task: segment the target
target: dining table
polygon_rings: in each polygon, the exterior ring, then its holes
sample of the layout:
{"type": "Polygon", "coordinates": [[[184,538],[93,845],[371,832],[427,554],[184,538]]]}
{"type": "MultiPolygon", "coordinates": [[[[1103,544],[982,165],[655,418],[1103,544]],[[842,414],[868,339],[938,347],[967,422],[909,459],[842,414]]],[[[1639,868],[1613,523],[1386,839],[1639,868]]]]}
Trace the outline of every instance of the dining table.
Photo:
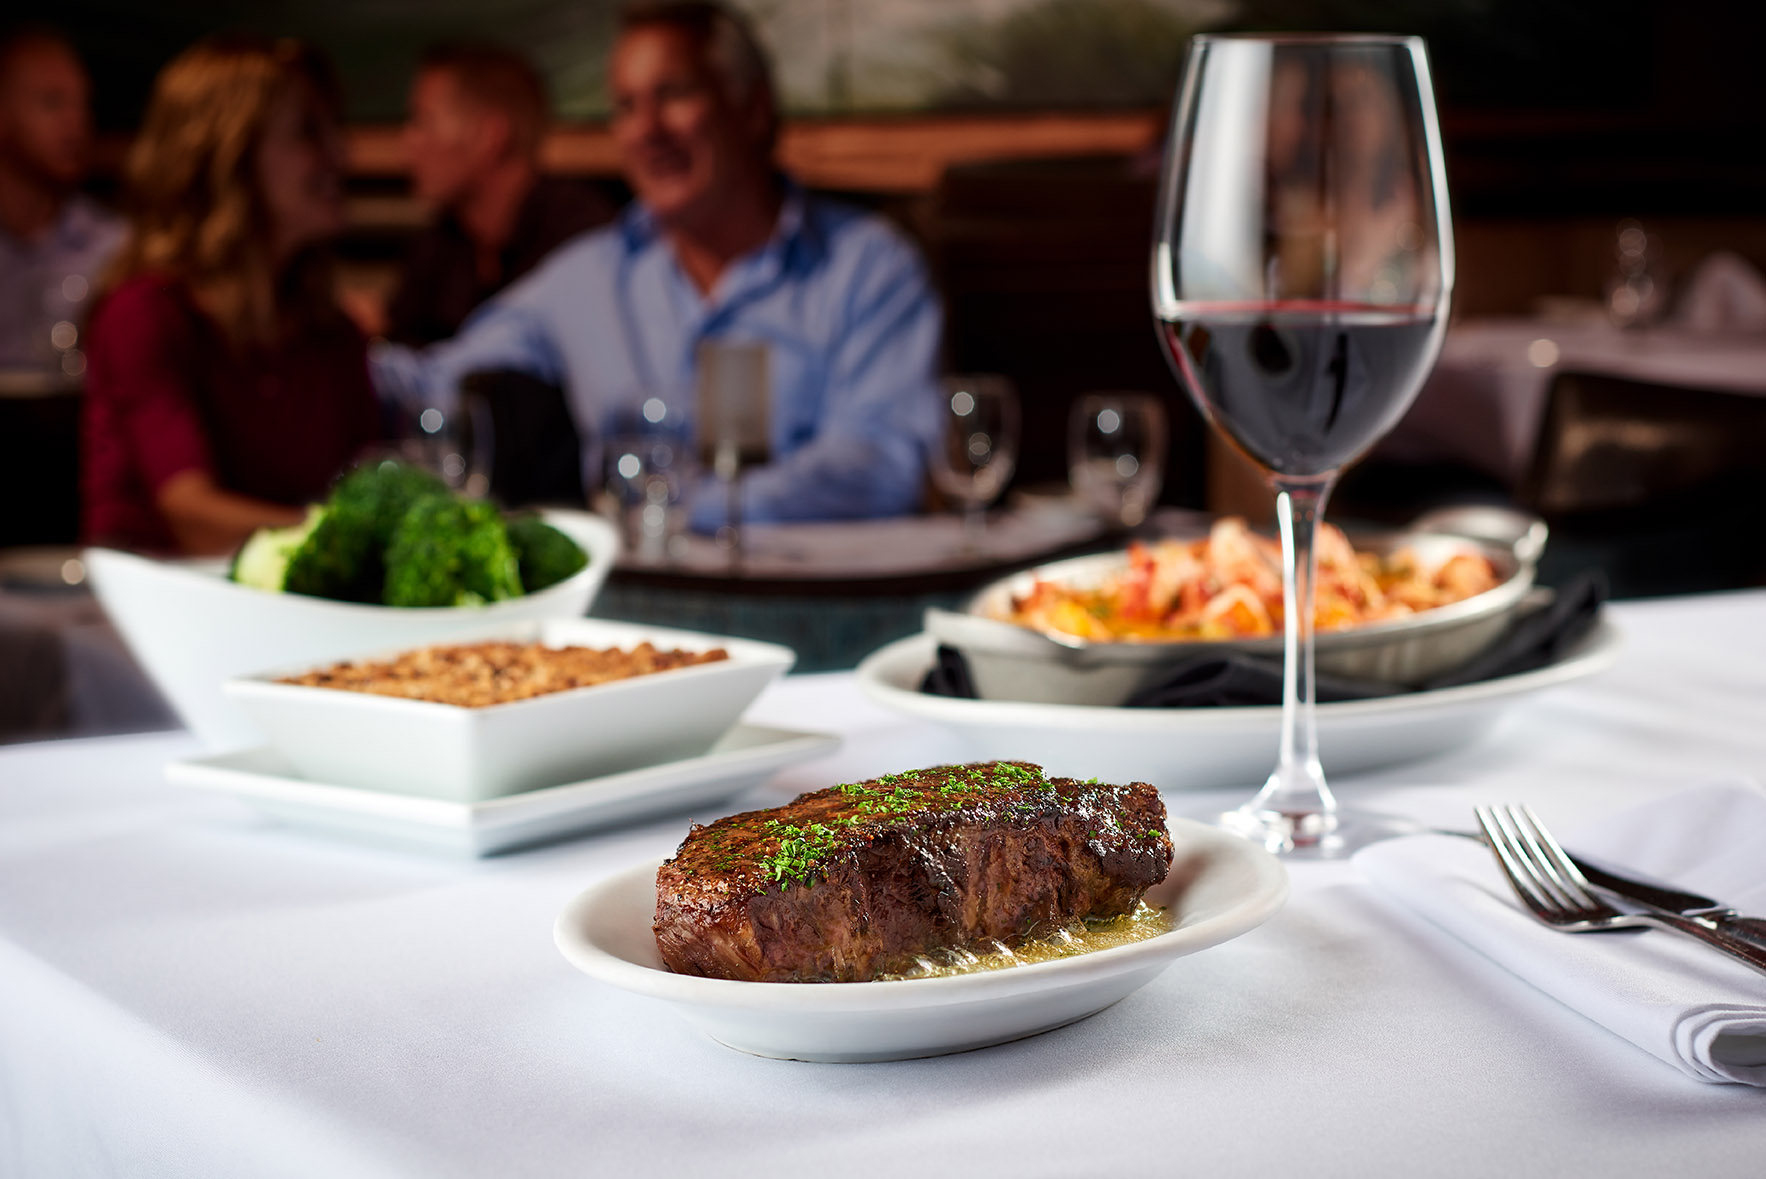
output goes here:
{"type": "MultiPolygon", "coordinates": [[[[168,786],[163,767],[200,750],[181,730],[0,748],[0,1175],[92,1176],[1010,1175],[1759,1176],[1766,1156],[1766,1088],[1695,1081],[1532,986],[1377,887],[1352,860],[1288,860],[1291,896],[1260,928],[1176,961],[1152,982],[1099,1014],[1038,1036],[960,1054],[885,1063],[815,1064],[750,1056],[715,1043],[656,1000],[608,986],[576,971],[552,944],[554,918],[586,886],[671,854],[693,821],[782,802],[807,789],[970,756],[961,733],[880,707],[850,671],[785,677],[751,705],[748,722],[838,734],[842,746],[725,802],[484,860],[442,858],[318,838],[268,821],[234,798],[168,786]]],[[[1609,671],[1529,697],[1479,742],[1378,771],[1334,777],[1343,801],[1448,828],[1471,828],[1475,804],[1524,800],[1560,832],[1703,783],[1766,776],[1766,589],[1609,604],[1624,647],[1609,671]]],[[[1164,791],[1171,814],[1204,816],[1243,799],[1251,782],[1230,790],[1164,791]]]]}
{"type": "Polygon", "coordinates": [[[1583,315],[1563,317],[1490,317],[1470,319],[1451,325],[1430,376],[1408,412],[1376,448],[1379,457],[1412,464],[1451,463],[1488,475],[1512,490],[1522,486],[1539,443],[1552,383],[1560,372],[1612,377],[1667,387],[1766,397],[1766,335],[1696,331],[1682,325],[1668,324],[1623,330],[1603,318],[1583,315]]]}
{"type": "MultiPolygon", "coordinates": [[[[1120,542],[1124,534],[1072,495],[1018,495],[1008,504],[988,511],[976,529],[955,513],[941,512],[865,520],[768,522],[744,524],[739,548],[722,538],[684,532],[663,544],[648,544],[630,529],[617,565],[593,610],[598,617],[654,625],[680,626],[789,645],[796,651],[799,671],[845,670],[881,644],[918,631],[927,608],[956,608],[984,584],[1033,566],[1120,542]]],[[[1197,513],[1165,508],[1156,521],[1161,528],[1196,528],[1197,513]]]]}

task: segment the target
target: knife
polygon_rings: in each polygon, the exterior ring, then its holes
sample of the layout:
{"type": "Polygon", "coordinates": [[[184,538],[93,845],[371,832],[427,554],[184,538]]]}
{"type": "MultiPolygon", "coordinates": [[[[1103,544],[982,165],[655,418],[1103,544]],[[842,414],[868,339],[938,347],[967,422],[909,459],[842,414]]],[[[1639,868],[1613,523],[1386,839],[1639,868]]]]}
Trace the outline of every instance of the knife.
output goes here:
{"type": "MultiPolygon", "coordinates": [[[[1721,931],[1761,947],[1766,947],[1766,918],[1746,916],[1717,900],[1617,869],[1610,865],[1565,851],[1572,863],[1594,887],[1630,902],[1707,922],[1721,931]]],[[[1438,829],[1442,833],[1456,835],[1484,843],[1482,834],[1438,829]]]]}
{"type": "Polygon", "coordinates": [[[1619,872],[1578,855],[1567,853],[1572,862],[1595,888],[1635,903],[1707,922],[1722,931],[1766,948],[1766,919],[1740,915],[1734,909],[1711,898],[1619,872]]]}

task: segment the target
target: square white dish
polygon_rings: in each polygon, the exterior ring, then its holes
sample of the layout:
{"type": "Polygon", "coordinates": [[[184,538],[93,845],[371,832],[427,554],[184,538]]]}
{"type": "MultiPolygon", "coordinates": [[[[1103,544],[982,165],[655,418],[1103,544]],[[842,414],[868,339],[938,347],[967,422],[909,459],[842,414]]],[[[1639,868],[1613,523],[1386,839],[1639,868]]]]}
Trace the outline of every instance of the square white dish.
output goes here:
{"type": "MultiPolygon", "coordinates": [[[[481,708],[470,708],[352,691],[278,683],[277,678],[314,669],[312,664],[229,680],[224,692],[306,780],[456,802],[475,802],[697,756],[709,750],[764,688],[794,663],[794,652],[776,644],[594,619],[560,619],[500,626],[451,637],[450,642],[502,639],[553,646],[630,647],[647,640],[659,648],[700,652],[722,646],[730,658],[481,708]]],[[[387,658],[413,648],[409,646],[359,654],[353,661],[387,658]]]]}
{"type": "Polygon", "coordinates": [[[446,802],[306,781],[277,751],[264,747],[207,755],[167,764],[166,775],[173,784],[230,793],[265,814],[291,826],[378,845],[470,857],[485,856],[727,798],[759,784],[786,765],[829,754],[841,744],[836,736],[738,724],[702,756],[477,803],[446,802]]]}

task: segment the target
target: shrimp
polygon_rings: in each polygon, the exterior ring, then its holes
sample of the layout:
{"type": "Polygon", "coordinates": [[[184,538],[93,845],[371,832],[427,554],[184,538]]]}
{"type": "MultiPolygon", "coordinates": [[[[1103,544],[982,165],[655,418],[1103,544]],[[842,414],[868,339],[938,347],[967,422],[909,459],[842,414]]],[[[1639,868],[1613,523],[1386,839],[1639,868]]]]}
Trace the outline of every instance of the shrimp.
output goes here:
{"type": "Polygon", "coordinates": [[[1210,580],[1217,589],[1241,585],[1263,601],[1279,600],[1282,592],[1280,562],[1273,559],[1249,530],[1242,518],[1230,517],[1216,522],[1211,529],[1204,560],[1210,580]]]}

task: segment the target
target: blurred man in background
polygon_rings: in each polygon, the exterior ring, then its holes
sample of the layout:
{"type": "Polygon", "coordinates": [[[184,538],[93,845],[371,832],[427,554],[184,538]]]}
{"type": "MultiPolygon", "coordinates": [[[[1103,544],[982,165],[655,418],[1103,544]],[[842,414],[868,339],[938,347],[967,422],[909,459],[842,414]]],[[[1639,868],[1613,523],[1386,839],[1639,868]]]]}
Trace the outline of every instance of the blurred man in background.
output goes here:
{"type": "Polygon", "coordinates": [[[51,29],[25,28],[0,37],[0,368],[60,369],[66,376],[78,376],[84,367],[76,336],[98,276],[124,237],[123,223],[77,191],[86,173],[92,135],[88,77],[72,45],[51,29]]]}
{"type": "MultiPolygon", "coordinates": [[[[835,519],[902,514],[919,506],[926,451],[941,422],[935,370],[942,316],[921,260],[903,236],[878,217],[806,193],[779,172],[774,161],[779,115],[768,63],[744,20],[717,3],[672,2],[638,4],[625,10],[610,62],[611,128],[634,199],[617,224],[574,241],[475,315],[461,335],[419,354],[387,348],[376,355],[376,376],[384,396],[451,409],[462,377],[481,370],[517,370],[565,386],[575,423],[585,439],[585,474],[595,478],[595,439],[621,417],[693,416],[701,344],[717,342],[763,344],[767,352],[769,460],[742,478],[741,513],[746,520],[835,519]]],[[[725,498],[702,483],[689,505],[693,527],[709,531],[725,521],[725,498]]]]}
{"type": "Polygon", "coordinates": [[[412,88],[405,136],[415,194],[436,216],[414,244],[387,313],[386,335],[404,344],[423,345],[454,335],[471,310],[532,269],[560,243],[612,219],[614,209],[603,195],[587,185],[541,175],[539,154],[551,110],[544,83],[530,64],[514,51],[485,44],[438,45],[424,55],[412,88]]]}

